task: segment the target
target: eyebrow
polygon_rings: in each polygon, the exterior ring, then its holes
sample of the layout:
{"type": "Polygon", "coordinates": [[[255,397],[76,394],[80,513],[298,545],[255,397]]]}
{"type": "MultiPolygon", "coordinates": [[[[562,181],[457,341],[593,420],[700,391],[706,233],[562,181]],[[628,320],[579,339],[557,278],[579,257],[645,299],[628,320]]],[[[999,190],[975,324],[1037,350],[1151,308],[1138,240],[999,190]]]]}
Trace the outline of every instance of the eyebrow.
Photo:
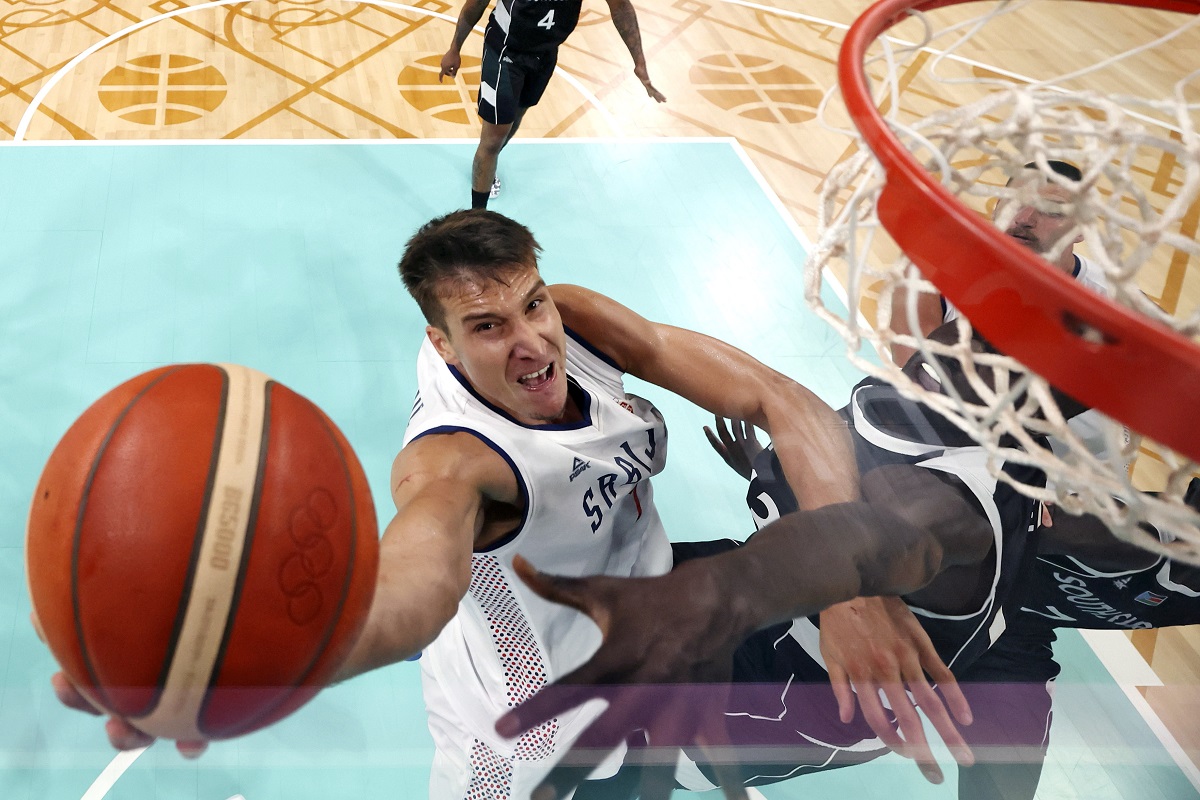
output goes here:
{"type": "MultiPolygon", "coordinates": [[[[487,311],[482,311],[465,315],[461,320],[464,325],[482,320],[500,317],[495,312],[487,311]]],[[[543,279],[539,278],[537,282],[525,296],[522,303],[525,304],[536,294],[547,287],[543,279]]]]}

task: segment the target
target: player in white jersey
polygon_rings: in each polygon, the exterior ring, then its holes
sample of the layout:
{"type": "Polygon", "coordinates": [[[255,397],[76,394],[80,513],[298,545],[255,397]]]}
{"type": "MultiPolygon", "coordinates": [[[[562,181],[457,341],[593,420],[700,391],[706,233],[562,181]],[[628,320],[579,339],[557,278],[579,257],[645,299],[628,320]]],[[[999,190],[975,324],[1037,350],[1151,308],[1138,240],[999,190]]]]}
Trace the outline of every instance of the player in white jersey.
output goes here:
{"type": "Polygon", "coordinates": [[[665,467],[668,435],[661,415],[648,401],[625,392],[619,367],[568,330],[564,374],[580,419],[569,423],[523,424],[479,394],[459,370],[443,361],[427,338],[418,357],[419,393],[404,441],[406,447],[424,437],[464,432],[479,439],[509,464],[517,479],[524,506],[520,522],[501,538],[472,553],[471,581],[458,613],[420,657],[430,725],[437,748],[430,788],[431,797],[524,797],[540,778],[561,741],[571,741],[590,717],[575,710],[510,742],[494,731],[494,720],[548,682],[578,666],[599,644],[599,631],[584,615],[538,598],[512,573],[512,558],[519,550],[568,574],[658,575],[670,569],[673,557],[654,503],[650,478],[665,467]]]}

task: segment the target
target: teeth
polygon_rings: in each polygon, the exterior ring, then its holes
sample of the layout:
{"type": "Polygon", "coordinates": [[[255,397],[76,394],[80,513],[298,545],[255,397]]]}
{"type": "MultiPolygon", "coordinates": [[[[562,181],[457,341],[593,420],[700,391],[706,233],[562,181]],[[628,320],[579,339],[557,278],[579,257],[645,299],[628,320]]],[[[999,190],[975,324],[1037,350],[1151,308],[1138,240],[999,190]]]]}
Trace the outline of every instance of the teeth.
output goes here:
{"type": "Polygon", "coordinates": [[[519,382],[525,383],[539,378],[545,375],[548,371],[550,364],[535,372],[524,375],[519,378],[519,382]]]}

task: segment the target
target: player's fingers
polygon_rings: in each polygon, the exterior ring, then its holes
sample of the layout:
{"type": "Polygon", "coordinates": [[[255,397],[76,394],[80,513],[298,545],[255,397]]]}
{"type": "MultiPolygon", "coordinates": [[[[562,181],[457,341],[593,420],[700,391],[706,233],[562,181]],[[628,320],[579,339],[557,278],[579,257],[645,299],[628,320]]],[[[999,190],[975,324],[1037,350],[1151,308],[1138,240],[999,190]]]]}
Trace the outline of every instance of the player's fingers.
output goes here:
{"type": "Polygon", "coordinates": [[[574,608],[591,616],[604,632],[606,620],[598,618],[594,612],[594,605],[584,590],[589,583],[588,579],[559,576],[541,572],[520,555],[515,555],[512,562],[514,570],[531,589],[544,599],[574,608]]]}
{"type": "Polygon", "coordinates": [[[896,730],[894,721],[885,709],[879,697],[879,689],[874,682],[864,679],[854,681],[857,700],[865,721],[885,745],[902,756],[908,756],[907,745],[896,730]]]}
{"type": "Polygon", "coordinates": [[[191,760],[199,758],[206,750],[208,746],[208,742],[201,740],[196,741],[176,741],[176,747],[181,756],[187,759],[191,760]]]}
{"type": "Polygon", "coordinates": [[[959,724],[970,725],[973,721],[973,715],[968,701],[951,670],[944,662],[926,635],[917,639],[920,664],[910,669],[910,674],[927,674],[931,682],[941,694],[941,698],[959,724]]]}
{"type": "Polygon", "coordinates": [[[55,694],[59,701],[69,708],[97,716],[100,716],[103,712],[95,707],[70,681],[63,672],[56,672],[51,677],[51,683],[55,694]]]}
{"type": "Polygon", "coordinates": [[[703,430],[710,445],[724,460],[728,461],[728,452],[724,444],[720,441],[715,433],[708,426],[704,426],[703,430]]]}
{"type": "Polygon", "coordinates": [[[105,726],[106,733],[113,747],[120,750],[131,750],[148,746],[155,741],[153,737],[135,728],[119,718],[110,717],[105,726]]]}
{"type": "Polygon", "coordinates": [[[915,679],[908,679],[908,690],[917,706],[925,715],[954,755],[954,759],[961,764],[971,765],[971,751],[946,709],[946,705],[926,680],[924,674],[915,679]],[[967,762],[961,759],[966,758],[967,762]]]}
{"type": "Polygon", "coordinates": [[[830,685],[838,704],[840,722],[847,725],[853,718],[855,709],[857,705],[854,692],[847,674],[839,665],[831,661],[827,663],[830,685]]]}
{"type": "Polygon", "coordinates": [[[707,764],[712,768],[727,800],[749,800],[744,787],[744,780],[738,761],[738,752],[729,736],[723,714],[709,719],[697,735],[696,740],[707,764]]]}
{"type": "Polygon", "coordinates": [[[555,683],[544,687],[522,703],[507,712],[496,721],[495,728],[499,734],[508,738],[513,738],[589,700],[598,693],[599,688],[572,684],[555,683]]]}
{"type": "Polygon", "coordinates": [[[734,448],[737,442],[734,434],[731,430],[732,424],[724,418],[719,416],[714,416],[715,422],[715,428],[723,445],[729,449],[734,448]]]}
{"type": "Polygon", "coordinates": [[[909,690],[917,706],[929,720],[951,752],[957,763],[963,766],[971,766],[974,762],[973,753],[952,719],[942,699],[921,674],[918,679],[909,679],[908,684],[909,690]]]}
{"type": "Polygon", "coordinates": [[[945,779],[929,746],[920,717],[912,703],[903,684],[896,682],[890,682],[883,687],[896,720],[896,724],[906,744],[904,750],[901,754],[914,760],[927,780],[938,785],[945,779]]]}

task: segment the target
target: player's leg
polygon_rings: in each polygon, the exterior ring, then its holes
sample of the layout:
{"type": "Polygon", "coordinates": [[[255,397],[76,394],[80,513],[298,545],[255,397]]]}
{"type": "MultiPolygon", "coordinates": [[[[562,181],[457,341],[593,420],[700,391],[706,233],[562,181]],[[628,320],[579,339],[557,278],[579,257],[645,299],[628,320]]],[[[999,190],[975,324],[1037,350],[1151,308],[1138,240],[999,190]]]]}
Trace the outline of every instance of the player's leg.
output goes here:
{"type": "Polygon", "coordinates": [[[959,769],[959,800],[1032,800],[1036,793],[1049,741],[1052,697],[1051,686],[1060,669],[1053,657],[1052,646],[1055,636],[1050,627],[1023,625],[1008,631],[960,677],[959,685],[971,706],[974,722],[961,730],[976,757],[975,766],[959,769]]]}
{"type": "Polygon", "coordinates": [[[478,111],[482,126],[479,144],[473,160],[471,185],[472,208],[486,208],[492,186],[495,179],[498,156],[509,139],[518,115],[518,94],[520,86],[514,86],[513,77],[520,79],[520,69],[515,69],[512,58],[485,43],[481,68],[481,77],[478,104],[478,111]]]}
{"type": "Polygon", "coordinates": [[[499,154],[507,139],[511,125],[497,125],[484,121],[480,141],[472,164],[472,208],[486,208],[496,174],[496,167],[499,154]]]}

